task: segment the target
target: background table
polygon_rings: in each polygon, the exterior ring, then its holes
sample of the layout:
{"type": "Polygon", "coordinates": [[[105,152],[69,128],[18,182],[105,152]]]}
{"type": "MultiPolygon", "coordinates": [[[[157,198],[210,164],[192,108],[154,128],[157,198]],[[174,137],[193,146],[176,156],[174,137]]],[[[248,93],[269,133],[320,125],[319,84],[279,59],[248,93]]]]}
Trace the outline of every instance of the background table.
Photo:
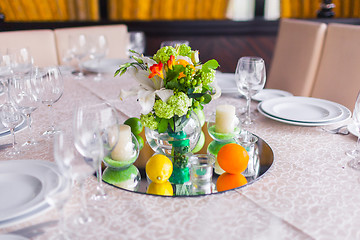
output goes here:
{"type": "MultiPolygon", "coordinates": [[[[360,221],[360,173],[348,168],[346,164],[350,159],[344,152],[355,147],[356,137],[349,135],[335,135],[322,131],[320,127],[302,127],[289,125],[271,120],[259,115],[254,126],[251,130],[269,144],[274,153],[274,164],[263,177],[254,183],[243,188],[209,196],[185,198],[176,198],[145,195],[121,190],[104,184],[110,195],[116,197],[117,201],[109,202],[101,209],[106,212],[105,223],[84,235],[82,239],[232,239],[360,239],[360,229],[358,225],[360,221]]],[[[73,109],[78,101],[96,102],[102,99],[110,101],[116,106],[122,120],[139,115],[140,106],[131,98],[121,102],[117,97],[121,88],[129,89],[135,80],[126,75],[121,78],[109,75],[100,82],[94,82],[91,75],[80,81],[74,80],[71,75],[64,75],[65,83],[64,93],[60,101],[54,104],[56,121],[60,128],[71,128],[73,109]]],[[[50,124],[46,107],[42,106],[33,113],[33,128],[40,145],[24,153],[16,159],[38,159],[53,161],[52,139],[44,139],[38,134],[50,124]]],[[[0,233],[7,233],[34,224],[57,219],[57,212],[52,209],[29,219],[0,229],[0,233]]],[[[245,101],[237,96],[231,95],[224,95],[205,107],[205,113],[208,117],[214,110],[217,104],[232,104],[239,108],[244,107],[245,101]]],[[[66,206],[65,211],[68,216],[78,211],[80,191],[75,187],[72,197],[66,206]]],[[[57,233],[57,227],[45,227],[45,233],[33,239],[48,239],[57,233]]],[[[96,177],[89,177],[86,181],[86,191],[89,196],[95,189],[96,177]]],[[[18,143],[22,144],[27,138],[27,128],[16,133],[18,143]]],[[[11,143],[11,136],[0,138],[0,144],[11,143]]],[[[0,160],[7,160],[5,154],[8,149],[0,150],[0,160]]]]}

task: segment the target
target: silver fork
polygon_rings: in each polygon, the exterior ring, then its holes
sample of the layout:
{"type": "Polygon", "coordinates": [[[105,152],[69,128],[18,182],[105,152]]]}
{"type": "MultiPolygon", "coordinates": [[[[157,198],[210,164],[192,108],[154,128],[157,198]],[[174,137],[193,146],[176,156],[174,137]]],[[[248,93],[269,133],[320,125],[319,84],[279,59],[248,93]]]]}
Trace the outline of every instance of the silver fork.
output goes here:
{"type": "Polygon", "coordinates": [[[348,128],[347,130],[347,125],[343,125],[343,126],[338,127],[334,129],[327,129],[322,127],[321,129],[327,132],[334,134],[348,135],[349,133],[348,128]]]}

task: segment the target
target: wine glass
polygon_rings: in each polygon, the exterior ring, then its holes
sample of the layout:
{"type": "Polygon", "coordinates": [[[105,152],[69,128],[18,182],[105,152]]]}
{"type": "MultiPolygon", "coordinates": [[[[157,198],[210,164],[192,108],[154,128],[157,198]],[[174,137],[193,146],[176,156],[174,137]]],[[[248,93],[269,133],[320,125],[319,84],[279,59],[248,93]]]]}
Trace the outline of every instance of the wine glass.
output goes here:
{"type": "MultiPolygon", "coordinates": [[[[360,170],[360,137],[358,137],[356,145],[356,148],[353,150],[346,151],[346,155],[351,156],[349,157],[355,158],[349,162],[348,165],[353,168],[359,170],[360,170]]],[[[355,105],[352,116],[352,120],[358,132],[360,131],[360,91],[359,93],[356,100],[355,105]]]]}
{"type": "Polygon", "coordinates": [[[170,41],[165,41],[161,42],[160,48],[167,46],[171,46],[175,48],[176,46],[184,44],[189,46],[189,41],[187,40],[174,40],[170,41]]]}
{"type": "Polygon", "coordinates": [[[80,34],[76,35],[70,35],[69,38],[69,45],[74,58],[76,58],[78,62],[78,65],[79,71],[74,71],[73,73],[76,77],[76,79],[83,79],[84,77],[81,61],[88,53],[88,40],[86,35],[84,34],[80,34]]]}
{"type": "Polygon", "coordinates": [[[33,59],[31,56],[29,49],[25,47],[21,47],[23,48],[9,48],[7,51],[10,58],[10,62],[12,74],[15,75],[22,75],[30,73],[33,63],[33,59]]]}
{"type": "Polygon", "coordinates": [[[42,135],[47,136],[52,136],[56,132],[55,125],[54,121],[55,121],[54,115],[53,104],[57,102],[61,97],[63,93],[64,85],[62,75],[58,67],[52,66],[53,67],[38,68],[40,67],[35,68],[33,72],[33,76],[31,79],[33,86],[34,86],[36,95],[44,105],[48,106],[50,109],[51,115],[50,113],[52,124],[42,135]]]}
{"type": "Polygon", "coordinates": [[[22,114],[26,116],[27,123],[29,130],[29,136],[27,141],[22,146],[29,146],[36,145],[37,141],[35,140],[34,135],[32,129],[32,121],[31,116],[32,112],[38,108],[39,104],[39,100],[36,94],[34,86],[32,85],[31,76],[30,75],[26,76],[15,76],[10,80],[9,85],[9,95],[11,100],[22,114]]]}
{"type": "MultiPolygon", "coordinates": [[[[146,41],[145,40],[145,36],[144,32],[132,31],[130,32],[129,33],[129,41],[128,50],[133,50],[134,51],[140,54],[143,54],[145,50],[146,41]]],[[[128,51],[128,54],[129,58],[133,54],[129,51],[128,51]]]]}
{"type": "Polygon", "coordinates": [[[102,173],[101,164],[104,157],[108,155],[115,146],[118,140],[119,135],[118,128],[119,122],[117,114],[114,108],[108,103],[98,103],[100,104],[78,106],[75,111],[74,120],[74,136],[76,149],[83,155],[85,159],[96,171],[98,183],[97,188],[97,193],[91,197],[96,200],[108,199],[108,196],[103,187],[102,180],[102,173]]]}
{"type": "Polygon", "coordinates": [[[3,88],[3,92],[6,92],[6,102],[9,102],[8,85],[8,81],[12,74],[11,69],[11,67],[10,56],[6,54],[1,54],[0,52],[0,78],[1,84],[3,88]]]}
{"type": "MultiPolygon", "coordinates": [[[[92,36],[90,42],[89,57],[92,59],[96,60],[97,64],[97,66],[100,66],[100,61],[107,55],[108,49],[108,45],[106,37],[103,35],[94,35],[96,36],[92,36]]],[[[94,78],[95,81],[99,81],[102,79],[102,75],[100,69],[97,74],[94,78]]]]}
{"type": "Polygon", "coordinates": [[[78,183],[80,192],[80,201],[81,205],[80,208],[80,212],[68,218],[68,230],[74,231],[78,231],[86,226],[89,226],[94,223],[99,224],[103,221],[104,217],[100,211],[89,211],[86,199],[84,188],[85,179],[89,176],[95,172],[90,166],[86,164],[81,155],[80,157],[75,147],[73,135],[71,130],[61,130],[54,135],[54,158],[61,173],[63,177],[73,184],[78,183]]]}
{"type": "Polygon", "coordinates": [[[7,102],[2,105],[0,115],[0,119],[3,125],[9,129],[13,138],[12,144],[12,148],[8,153],[7,151],[7,156],[12,157],[20,154],[20,150],[18,149],[16,145],[15,134],[15,127],[20,123],[22,119],[22,115],[21,114],[13,104],[9,102],[7,102]]]}
{"type": "Polygon", "coordinates": [[[253,123],[251,116],[250,108],[251,102],[251,97],[263,89],[266,81],[266,75],[265,64],[263,59],[259,57],[251,57],[245,56],[247,57],[241,57],[238,62],[235,74],[235,78],[239,93],[246,96],[246,108],[245,119],[241,122],[245,125],[249,125],[253,123]]]}

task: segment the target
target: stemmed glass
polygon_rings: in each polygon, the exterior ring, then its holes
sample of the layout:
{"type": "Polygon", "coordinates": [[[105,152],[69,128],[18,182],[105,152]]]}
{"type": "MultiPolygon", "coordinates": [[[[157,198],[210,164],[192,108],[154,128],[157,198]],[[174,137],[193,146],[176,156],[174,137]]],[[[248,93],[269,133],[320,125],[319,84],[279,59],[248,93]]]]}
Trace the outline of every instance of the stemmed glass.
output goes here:
{"type": "MultiPolygon", "coordinates": [[[[353,168],[359,170],[360,170],[360,135],[357,140],[356,146],[357,147],[353,150],[346,151],[346,155],[347,155],[354,158],[353,160],[349,161],[348,165],[353,168]]],[[[356,100],[355,105],[353,112],[352,119],[358,133],[360,130],[360,91],[359,93],[356,100]]]]}
{"type": "Polygon", "coordinates": [[[266,75],[265,64],[263,59],[259,57],[241,57],[238,62],[235,74],[235,78],[239,93],[246,96],[246,108],[245,119],[241,120],[244,125],[249,125],[253,123],[253,121],[251,118],[251,97],[263,89],[266,81],[266,75]]]}
{"type": "Polygon", "coordinates": [[[27,47],[23,47],[21,48],[11,48],[7,50],[10,58],[11,70],[13,75],[24,75],[30,73],[33,63],[33,59],[27,47]]]}
{"type": "Polygon", "coordinates": [[[9,96],[7,86],[8,88],[8,81],[12,74],[11,67],[10,56],[6,54],[1,54],[0,52],[0,81],[2,85],[4,93],[5,91],[6,93],[6,102],[9,102],[9,96]]]}
{"type": "Polygon", "coordinates": [[[115,146],[118,140],[119,135],[118,128],[119,122],[117,114],[114,108],[108,103],[98,103],[100,104],[89,105],[85,105],[77,107],[74,117],[74,136],[76,149],[84,156],[86,160],[96,171],[98,183],[97,188],[97,193],[91,197],[92,199],[97,200],[107,199],[109,197],[103,188],[102,179],[102,172],[101,165],[103,158],[109,154],[115,146]]]}
{"type": "Polygon", "coordinates": [[[7,156],[12,157],[20,154],[20,150],[18,149],[16,145],[15,134],[15,127],[20,123],[22,119],[22,115],[21,114],[13,104],[9,102],[7,102],[2,105],[0,115],[0,119],[3,125],[9,129],[13,137],[12,145],[12,149],[8,152],[7,151],[7,156]]]}
{"type": "Polygon", "coordinates": [[[68,218],[67,230],[72,230],[69,232],[79,231],[83,229],[84,227],[89,226],[94,223],[99,224],[103,221],[104,217],[100,211],[89,211],[88,208],[84,188],[85,178],[89,176],[94,173],[94,170],[88,165],[84,161],[75,148],[73,136],[74,135],[64,130],[55,134],[54,139],[54,159],[57,164],[62,175],[67,181],[72,183],[72,186],[76,181],[79,186],[81,195],[80,198],[81,205],[80,212],[68,218]]]}
{"type": "MultiPolygon", "coordinates": [[[[108,49],[108,45],[106,37],[103,35],[94,35],[96,36],[92,36],[90,42],[89,57],[92,59],[96,60],[98,66],[100,65],[100,61],[107,55],[108,49]]],[[[95,81],[99,81],[102,79],[102,75],[100,69],[97,74],[94,78],[95,81]]]]}
{"type": "Polygon", "coordinates": [[[34,86],[36,95],[40,100],[43,104],[49,107],[51,112],[51,119],[52,123],[48,130],[41,134],[45,136],[52,136],[56,132],[55,127],[55,120],[53,111],[53,104],[57,102],[61,97],[63,93],[64,85],[62,75],[58,67],[54,66],[53,67],[37,68],[34,69],[34,75],[31,79],[34,86]]]}
{"type": "Polygon", "coordinates": [[[36,145],[37,143],[34,136],[32,129],[32,121],[31,116],[32,112],[38,108],[39,104],[39,100],[36,94],[35,89],[32,83],[30,74],[27,76],[15,76],[10,80],[9,85],[9,95],[12,102],[14,102],[19,111],[26,116],[28,128],[29,128],[29,136],[27,141],[22,146],[29,146],[36,145]]]}
{"type": "Polygon", "coordinates": [[[83,79],[84,77],[83,69],[82,68],[81,61],[88,53],[88,40],[86,35],[84,34],[80,34],[78,35],[70,35],[69,38],[69,43],[71,51],[75,59],[76,57],[76,60],[77,58],[79,71],[74,71],[73,73],[76,77],[76,79],[83,79]]]}
{"type": "MultiPolygon", "coordinates": [[[[145,50],[146,41],[144,32],[135,31],[131,31],[130,33],[129,31],[129,41],[128,50],[133,50],[134,51],[140,54],[143,54],[145,50]]],[[[128,51],[128,54],[129,58],[133,54],[129,51],[128,51]]]]}

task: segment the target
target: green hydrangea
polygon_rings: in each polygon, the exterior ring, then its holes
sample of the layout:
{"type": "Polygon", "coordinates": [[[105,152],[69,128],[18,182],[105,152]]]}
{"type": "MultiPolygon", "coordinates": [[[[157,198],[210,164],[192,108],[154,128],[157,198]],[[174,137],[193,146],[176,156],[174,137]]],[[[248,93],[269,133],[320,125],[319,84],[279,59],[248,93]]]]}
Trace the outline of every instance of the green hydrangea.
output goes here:
{"type": "Polygon", "coordinates": [[[172,96],[168,99],[167,104],[172,106],[174,110],[174,114],[178,115],[176,116],[181,116],[185,115],[188,111],[188,109],[192,104],[191,100],[186,94],[182,92],[178,92],[177,94],[172,96]]]}
{"type": "Polygon", "coordinates": [[[199,70],[199,74],[200,73],[197,78],[200,80],[203,85],[207,85],[211,83],[215,78],[215,72],[216,74],[215,70],[211,69],[210,70],[209,72],[205,72],[201,70],[199,70]]]}
{"type": "Polygon", "coordinates": [[[154,113],[149,113],[145,115],[141,114],[140,119],[141,123],[146,127],[150,128],[150,129],[154,130],[158,128],[158,122],[156,120],[154,115],[152,114],[154,113]]]}
{"type": "Polygon", "coordinates": [[[169,119],[173,117],[174,115],[181,116],[185,115],[188,111],[188,109],[192,104],[191,100],[186,94],[182,92],[178,92],[178,93],[170,97],[167,101],[168,102],[164,102],[160,99],[156,100],[153,108],[155,112],[156,116],[160,117],[161,118],[169,119]]]}
{"type": "Polygon", "coordinates": [[[174,115],[174,111],[173,106],[170,105],[165,102],[164,102],[160,99],[159,99],[155,101],[153,109],[154,109],[156,116],[160,117],[161,118],[169,119],[173,117],[174,115]]]}
{"type": "Polygon", "coordinates": [[[160,62],[165,63],[169,60],[171,55],[174,55],[175,57],[175,59],[178,55],[175,49],[176,48],[174,48],[170,46],[165,46],[157,51],[157,52],[153,57],[153,58],[156,62],[160,62]]]}
{"type": "Polygon", "coordinates": [[[187,57],[191,58],[192,50],[191,52],[191,47],[186,45],[187,44],[182,44],[181,46],[180,44],[179,51],[179,55],[183,56],[187,56],[187,57]]]}

